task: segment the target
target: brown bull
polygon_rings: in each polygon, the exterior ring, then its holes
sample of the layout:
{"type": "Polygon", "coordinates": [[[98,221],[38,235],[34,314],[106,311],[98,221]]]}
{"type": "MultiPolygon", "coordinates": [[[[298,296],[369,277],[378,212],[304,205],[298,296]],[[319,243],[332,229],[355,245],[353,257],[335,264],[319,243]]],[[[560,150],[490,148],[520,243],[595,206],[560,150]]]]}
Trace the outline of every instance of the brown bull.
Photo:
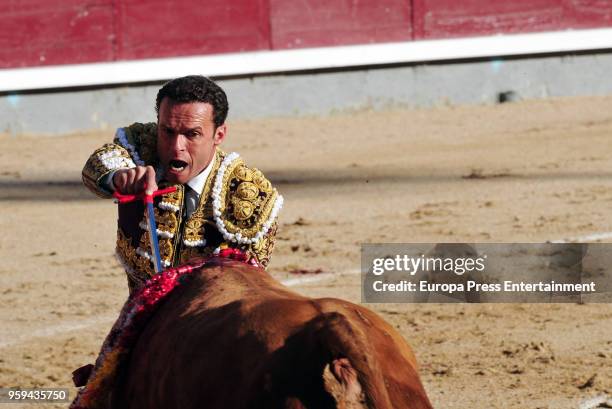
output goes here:
{"type": "Polygon", "coordinates": [[[212,267],[207,266],[196,271],[169,295],[141,334],[115,396],[122,407],[147,409],[196,408],[284,408],[288,409],[317,408],[432,408],[418,375],[415,358],[409,346],[392,327],[368,309],[342,300],[327,298],[311,299],[292,292],[269,276],[264,270],[229,260],[217,260],[212,267]]]}

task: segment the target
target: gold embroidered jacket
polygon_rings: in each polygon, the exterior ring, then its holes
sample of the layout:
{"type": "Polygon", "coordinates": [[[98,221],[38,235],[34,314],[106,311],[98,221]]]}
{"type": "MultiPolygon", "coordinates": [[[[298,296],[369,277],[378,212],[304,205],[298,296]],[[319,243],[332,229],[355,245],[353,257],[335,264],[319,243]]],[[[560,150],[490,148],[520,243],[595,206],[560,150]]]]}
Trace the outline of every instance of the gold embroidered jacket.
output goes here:
{"type": "MultiPolygon", "coordinates": [[[[216,249],[227,247],[239,248],[265,267],[268,263],[273,246],[277,225],[276,221],[283,199],[259,170],[248,167],[236,153],[227,154],[217,148],[212,169],[201,194],[197,208],[189,217],[184,217],[184,185],[176,185],[177,191],[156,198],[154,205],[161,258],[163,267],[179,265],[194,257],[211,255],[216,249]]],[[[128,127],[119,129],[113,142],[98,149],[90,156],[84,167],[82,175],[84,185],[95,194],[108,199],[111,194],[100,183],[109,173],[118,169],[149,165],[158,166],[156,146],[157,132],[155,123],[144,124],[136,123],[128,127]]],[[[154,272],[144,205],[140,202],[132,202],[118,206],[117,256],[127,272],[130,291],[140,287],[154,272]]],[[[158,184],[161,189],[172,185],[162,181],[158,184]]]]}

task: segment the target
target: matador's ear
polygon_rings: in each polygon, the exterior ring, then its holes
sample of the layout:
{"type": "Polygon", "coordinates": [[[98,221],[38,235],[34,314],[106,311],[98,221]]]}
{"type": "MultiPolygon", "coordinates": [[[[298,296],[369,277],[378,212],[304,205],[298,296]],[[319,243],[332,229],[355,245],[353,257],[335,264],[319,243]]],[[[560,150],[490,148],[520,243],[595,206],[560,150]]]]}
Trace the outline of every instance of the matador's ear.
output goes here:
{"type": "Polygon", "coordinates": [[[213,137],[213,142],[216,146],[220,144],[224,141],[227,134],[227,125],[224,123],[216,128],[213,137]]]}

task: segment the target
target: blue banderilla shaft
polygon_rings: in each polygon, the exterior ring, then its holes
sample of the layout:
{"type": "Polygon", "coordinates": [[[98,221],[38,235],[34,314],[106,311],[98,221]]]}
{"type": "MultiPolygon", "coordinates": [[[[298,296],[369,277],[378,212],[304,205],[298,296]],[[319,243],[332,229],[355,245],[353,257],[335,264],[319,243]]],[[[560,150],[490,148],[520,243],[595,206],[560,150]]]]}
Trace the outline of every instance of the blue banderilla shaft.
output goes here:
{"type": "Polygon", "coordinates": [[[159,246],[157,230],[154,211],[152,197],[151,198],[150,202],[145,199],[147,206],[147,222],[149,230],[149,236],[151,245],[151,249],[154,266],[155,273],[159,273],[163,271],[159,246]]]}
{"type": "Polygon", "coordinates": [[[154,266],[155,273],[159,273],[163,271],[160,254],[158,237],[153,204],[153,197],[176,191],[176,187],[175,186],[156,191],[150,194],[143,193],[136,195],[123,195],[116,191],[113,195],[116,199],[117,203],[122,204],[137,200],[143,200],[147,208],[146,217],[149,234],[149,237],[151,245],[151,256],[154,266]]]}

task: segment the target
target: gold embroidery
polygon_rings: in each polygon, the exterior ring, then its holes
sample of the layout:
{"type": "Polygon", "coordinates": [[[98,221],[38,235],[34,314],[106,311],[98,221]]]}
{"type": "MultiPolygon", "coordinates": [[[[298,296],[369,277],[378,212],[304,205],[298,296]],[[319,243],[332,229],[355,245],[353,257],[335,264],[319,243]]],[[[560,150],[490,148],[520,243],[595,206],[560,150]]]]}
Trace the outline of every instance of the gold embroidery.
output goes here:
{"type": "Polygon", "coordinates": [[[234,176],[239,179],[243,181],[249,182],[253,180],[253,171],[247,167],[243,164],[241,166],[237,166],[234,171],[234,176]]]}
{"type": "Polygon", "coordinates": [[[262,173],[262,172],[257,169],[253,169],[253,181],[257,187],[263,191],[267,193],[273,192],[272,191],[272,186],[270,182],[266,179],[262,173]]]}
{"type": "Polygon", "coordinates": [[[238,186],[236,193],[239,198],[247,200],[253,200],[259,195],[259,190],[255,184],[248,182],[241,182],[238,186]]]}
{"type": "MultiPolygon", "coordinates": [[[[123,128],[128,143],[133,146],[138,153],[139,157],[145,164],[156,165],[158,161],[157,152],[157,123],[134,123],[127,127],[123,128]]],[[[116,138],[115,143],[120,142],[116,138]]]]}
{"type": "Polygon", "coordinates": [[[260,171],[254,168],[250,170],[239,157],[227,166],[225,170],[220,193],[220,208],[222,220],[228,232],[232,234],[240,233],[241,237],[252,239],[262,230],[264,224],[268,221],[278,194],[271,184],[260,171]]]}
{"type": "MultiPolygon", "coordinates": [[[[164,194],[161,199],[158,206],[164,211],[168,211],[175,212],[182,208],[183,200],[183,191],[182,186],[178,185],[173,185],[178,187],[176,191],[164,194]]],[[[173,186],[168,184],[164,184],[163,186],[160,186],[160,189],[171,186],[173,186]]]]}
{"type": "Polygon", "coordinates": [[[136,261],[136,271],[140,274],[145,277],[144,279],[145,281],[154,274],[153,266],[151,262],[147,259],[143,257],[139,256],[136,261]]]}
{"type": "MultiPolygon", "coordinates": [[[[155,210],[156,220],[159,230],[170,233],[173,237],[158,237],[158,241],[160,250],[160,256],[164,264],[172,266],[174,262],[174,257],[176,253],[175,245],[177,236],[179,235],[180,215],[183,199],[183,187],[176,184],[177,190],[166,194],[162,196],[155,210]]],[[[163,184],[160,189],[170,186],[169,184],[163,184]]]]}
{"type": "MultiPolygon", "coordinates": [[[[155,207],[155,213],[158,231],[166,233],[158,237],[161,257],[166,265],[178,265],[196,257],[205,257],[211,255],[222,239],[217,229],[213,214],[213,199],[212,190],[220,166],[225,156],[224,152],[218,149],[216,153],[212,170],[203,188],[197,208],[184,223],[180,233],[184,191],[183,185],[177,185],[177,191],[162,196],[155,207]],[[203,245],[185,246],[185,241],[192,243],[207,242],[203,245]]],[[[259,170],[247,168],[240,160],[236,160],[226,171],[220,196],[222,203],[222,217],[229,231],[242,232],[243,236],[248,233],[256,234],[268,219],[277,194],[259,170]]],[[[154,274],[153,262],[136,252],[151,254],[148,231],[143,231],[139,238],[138,246],[133,248],[131,240],[120,232],[117,243],[118,252],[124,260],[131,289],[141,286],[144,281],[154,274]]],[[[267,265],[274,242],[276,223],[273,223],[267,234],[255,244],[238,245],[234,243],[228,243],[232,247],[239,248],[258,260],[261,265],[267,265]]],[[[160,183],[160,189],[171,185],[160,183]]],[[[138,142],[130,139],[134,145],[138,147],[138,142]]],[[[142,223],[147,222],[143,212],[142,223]]],[[[130,133],[129,138],[135,136],[130,133]]]]}
{"type": "Polygon", "coordinates": [[[117,234],[117,246],[116,248],[117,254],[124,265],[128,281],[128,285],[131,292],[140,287],[141,287],[148,278],[148,276],[142,274],[142,270],[140,267],[142,258],[136,254],[136,250],[132,247],[131,242],[119,228],[117,234]]]}
{"type": "Polygon", "coordinates": [[[150,123],[144,124],[136,123],[122,129],[125,135],[124,141],[130,146],[123,146],[120,136],[115,137],[113,143],[105,144],[91,155],[83,168],[82,175],[83,182],[86,187],[95,194],[104,198],[109,198],[111,195],[106,191],[101,188],[99,184],[100,180],[110,172],[117,169],[134,167],[139,164],[152,165],[156,166],[157,160],[157,127],[155,123],[150,123]]]}
{"type": "Polygon", "coordinates": [[[136,253],[130,242],[120,228],[117,232],[117,242],[116,249],[122,260],[128,267],[133,268],[135,261],[136,257],[136,253]]]}
{"type": "Polygon", "coordinates": [[[185,263],[194,258],[211,256],[214,249],[208,245],[207,247],[187,247],[182,249],[180,259],[181,264],[185,263]]]}
{"type": "Polygon", "coordinates": [[[271,227],[266,235],[260,240],[256,243],[252,244],[250,253],[255,256],[256,260],[263,266],[266,267],[269,262],[271,254],[275,244],[275,238],[277,227],[276,221],[271,227]]]}
{"type": "MultiPolygon", "coordinates": [[[[215,155],[213,165],[210,173],[205,183],[203,190],[200,195],[198,205],[196,209],[185,222],[182,234],[183,238],[183,242],[178,244],[181,249],[179,259],[183,262],[188,260],[193,257],[205,255],[203,248],[209,245],[206,240],[207,233],[206,228],[207,220],[212,219],[212,204],[210,198],[210,193],[213,182],[223,157],[224,153],[218,149],[215,155]]],[[[211,254],[212,250],[206,252],[207,255],[211,254]]]]}
{"type": "Polygon", "coordinates": [[[166,232],[174,235],[178,229],[178,219],[175,212],[156,208],[154,211],[158,230],[166,232]]]}
{"type": "Polygon", "coordinates": [[[138,258],[143,261],[138,263],[140,270],[146,272],[148,276],[152,276],[154,273],[153,262],[152,260],[141,255],[145,253],[145,252],[149,254],[149,257],[152,257],[149,236],[149,231],[144,231],[140,238],[139,247],[140,253],[138,258]]]}
{"type": "Polygon", "coordinates": [[[240,200],[232,197],[233,209],[233,214],[236,219],[240,222],[247,220],[248,218],[252,216],[255,210],[256,204],[250,201],[244,200],[240,200]]]}
{"type": "Polygon", "coordinates": [[[204,224],[203,214],[201,212],[196,215],[189,218],[185,223],[184,229],[183,236],[186,241],[193,242],[197,242],[203,240],[204,232],[203,228],[204,224]]]}
{"type": "Polygon", "coordinates": [[[82,179],[85,186],[95,194],[106,199],[112,195],[101,189],[99,185],[100,180],[110,172],[117,169],[133,167],[134,163],[130,157],[128,151],[119,145],[115,144],[105,144],[94,152],[88,159],[82,171],[82,179]]]}
{"type": "MultiPolygon", "coordinates": [[[[140,260],[145,260],[138,263],[139,268],[143,268],[150,277],[154,274],[154,266],[153,253],[151,249],[149,235],[149,231],[144,231],[140,238],[139,247],[141,254],[147,253],[148,257],[137,254],[140,260]]],[[[158,244],[163,267],[166,267],[172,264],[172,258],[174,253],[173,244],[171,239],[158,239],[158,244]]]]}

